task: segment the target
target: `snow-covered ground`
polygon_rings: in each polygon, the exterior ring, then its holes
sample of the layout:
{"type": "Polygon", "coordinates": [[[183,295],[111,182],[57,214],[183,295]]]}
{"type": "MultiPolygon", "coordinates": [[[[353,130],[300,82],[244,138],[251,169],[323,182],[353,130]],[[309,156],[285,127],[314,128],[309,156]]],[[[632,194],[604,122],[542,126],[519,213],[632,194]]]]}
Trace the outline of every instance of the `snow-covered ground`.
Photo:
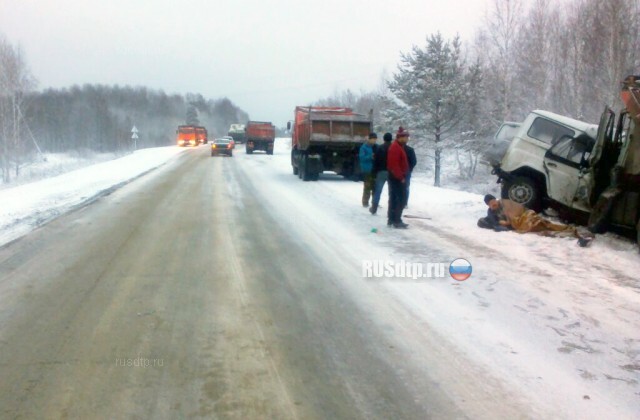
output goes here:
{"type": "MultiPolygon", "coordinates": [[[[471,180],[461,176],[459,165],[454,151],[443,150],[441,157],[441,187],[453,190],[471,192],[483,195],[489,193],[493,194],[497,196],[500,192],[499,184],[497,184],[497,177],[491,174],[492,169],[489,165],[478,162],[476,166],[474,177],[471,180]]],[[[418,162],[416,171],[418,176],[424,178],[424,185],[433,185],[434,179],[434,164],[433,151],[429,149],[427,150],[416,150],[418,162]]],[[[462,152],[460,158],[463,165],[469,165],[468,157],[462,152]]]]}
{"type": "MultiPolygon", "coordinates": [[[[386,227],[386,190],[379,215],[373,217],[360,203],[362,184],[344,180],[334,174],[323,174],[319,182],[303,182],[291,173],[288,140],[278,139],[274,156],[259,154],[248,156],[239,148],[232,159],[249,176],[267,211],[275,215],[312,248],[345,277],[351,276],[350,288],[372,305],[371,310],[391,332],[394,328],[386,301],[397,303],[404,309],[399,316],[414,320],[414,329],[402,337],[410,348],[410,336],[432,330],[453,344],[462,357],[474,360],[482,369],[467,372],[460,366],[432,367],[456,375],[488,375],[477,380],[495,381],[515,395],[527,395],[527,404],[542,408],[541,414],[559,418],[637,418],[640,407],[640,282],[634,271],[640,269],[637,244],[613,235],[599,235],[589,248],[579,248],[573,239],[547,238],[531,234],[499,233],[476,228],[476,220],[487,212],[480,194],[431,187],[432,177],[416,175],[412,180],[411,197],[405,220],[412,226],[404,232],[386,227]],[[363,278],[362,262],[368,260],[404,261],[418,263],[448,263],[457,258],[466,258],[473,266],[473,275],[465,282],[456,282],[449,277],[412,280],[363,278]]],[[[173,147],[140,151],[126,157],[39,182],[0,191],[0,244],[14,239],[59,214],[80,206],[167,161],[183,150],[173,147]]],[[[473,400],[472,392],[458,399],[473,400]]],[[[533,413],[523,413],[523,417],[538,417],[533,413]]],[[[420,348],[425,353],[436,349],[420,348]]]]}
{"type": "Polygon", "coordinates": [[[3,183],[0,179],[0,189],[11,188],[28,183],[34,182],[100,163],[116,159],[123,156],[126,153],[99,153],[88,150],[82,152],[74,151],[66,153],[47,153],[40,155],[35,155],[27,162],[21,165],[19,169],[19,176],[15,178],[15,167],[11,171],[11,183],[3,183]]]}
{"type": "MultiPolygon", "coordinates": [[[[402,335],[419,335],[421,330],[434,330],[447,340],[452,341],[463,356],[471,358],[486,369],[488,383],[497,378],[502,385],[531,402],[531,406],[544,408],[541,413],[523,413],[524,417],[591,418],[637,418],[640,407],[640,282],[634,272],[640,268],[637,244],[613,235],[599,235],[589,248],[578,247],[575,239],[542,237],[533,234],[499,233],[477,228],[476,221],[487,213],[481,195],[432,187],[432,178],[417,176],[412,179],[412,192],[405,220],[412,226],[405,232],[386,227],[386,190],[381,213],[373,217],[360,203],[362,185],[331,174],[323,174],[319,182],[303,182],[292,174],[287,140],[277,142],[275,155],[236,156],[251,177],[267,209],[286,218],[286,225],[319,255],[327,255],[326,264],[334,264],[343,275],[352,273],[353,294],[378,296],[364,303],[379,316],[385,311],[380,295],[397,302],[416,320],[416,329],[402,335]],[[412,280],[394,278],[383,280],[362,278],[362,260],[422,263],[450,263],[457,258],[465,258],[474,266],[470,280],[458,283],[449,277],[412,280]]],[[[452,376],[479,374],[448,365],[452,376]]],[[[389,318],[382,317],[381,325],[389,329],[389,318]]]]}
{"type": "MultiPolygon", "coordinates": [[[[122,185],[162,165],[177,154],[187,150],[174,147],[165,147],[140,150],[124,157],[92,165],[38,181],[9,188],[0,189],[0,246],[21,236],[62,214],[86,204],[122,185]]],[[[75,160],[58,156],[50,169],[53,173],[61,165],[66,168],[75,160]]]]}

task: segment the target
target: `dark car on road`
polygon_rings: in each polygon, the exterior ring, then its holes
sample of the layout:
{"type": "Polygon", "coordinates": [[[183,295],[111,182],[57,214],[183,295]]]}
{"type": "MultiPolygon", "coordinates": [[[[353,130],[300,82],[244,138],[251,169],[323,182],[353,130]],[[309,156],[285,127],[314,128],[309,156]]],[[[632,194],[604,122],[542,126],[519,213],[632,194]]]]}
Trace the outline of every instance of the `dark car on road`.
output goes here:
{"type": "Polygon", "coordinates": [[[223,155],[225,154],[232,157],[233,153],[233,146],[232,142],[228,139],[224,138],[216,138],[211,144],[211,156],[223,155]]]}

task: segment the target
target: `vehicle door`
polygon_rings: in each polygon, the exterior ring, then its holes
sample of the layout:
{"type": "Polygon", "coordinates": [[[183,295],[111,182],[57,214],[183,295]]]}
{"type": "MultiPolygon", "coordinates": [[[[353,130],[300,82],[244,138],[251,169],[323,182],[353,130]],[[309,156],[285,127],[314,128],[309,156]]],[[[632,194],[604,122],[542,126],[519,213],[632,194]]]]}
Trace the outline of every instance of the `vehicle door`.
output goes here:
{"type": "Polygon", "coordinates": [[[583,132],[574,137],[570,136],[561,137],[545,154],[543,166],[547,176],[547,191],[550,198],[565,206],[587,212],[590,211],[588,190],[589,180],[588,172],[589,160],[596,140],[583,132]]]}
{"type": "Polygon", "coordinates": [[[619,148],[615,143],[615,113],[611,108],[605,107],[600,120],[596,142],[592,153],[589,158],[589,186],[590,202],[592,206],[599,196],[610,183],[610,178],[611,170],[618,158],[619,148]]]}

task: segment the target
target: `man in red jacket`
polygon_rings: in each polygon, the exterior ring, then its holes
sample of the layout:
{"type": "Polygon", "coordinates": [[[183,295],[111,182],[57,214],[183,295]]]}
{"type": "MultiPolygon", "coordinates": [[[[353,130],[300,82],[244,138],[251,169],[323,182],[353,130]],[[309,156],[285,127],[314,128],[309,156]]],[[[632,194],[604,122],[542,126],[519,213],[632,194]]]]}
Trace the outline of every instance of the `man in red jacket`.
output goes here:
{"type": "Polygon", "coordinates": [[[396,228],[407,228],[408,224],[404,223],[401,218],[403,209],[405,204],[406,188],[405,189],[406,178],[409,172],[409,164],[406,152],[404,146],[407,142],[409,138],[409,132],[400,127],[396,134],[396,139],[389,148],[387,155],[387,161],[389,192],[388,225],[392,225],[396,228]]]}

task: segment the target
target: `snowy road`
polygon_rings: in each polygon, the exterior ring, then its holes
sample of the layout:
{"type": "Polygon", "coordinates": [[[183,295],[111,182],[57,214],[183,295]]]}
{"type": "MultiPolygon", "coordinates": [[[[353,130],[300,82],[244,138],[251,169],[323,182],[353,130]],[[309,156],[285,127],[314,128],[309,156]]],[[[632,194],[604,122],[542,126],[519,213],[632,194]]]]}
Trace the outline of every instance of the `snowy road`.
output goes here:
{"type": "Polygon", "coordinates": [[[237,154],[232,158],[209,158],[206,148],[186,150],[161,168],[82,209],[59,218],[0,251],[0,418],[187,418],[634,418],[640,410],[640,285],[633,272],[640,267],[633,245],[605,237],[588,249],[576,248],[571,240],[479,231],[474,225],[483,208],[477,195],[434,189],[415,181],[409,213],[415,216],[408,231],[388,230],[383,216],[373,217],[358,204],[361,185],[326,173],[319,182],[304,183],[291,174],[286,142],[280,141],[274,156],[237,154]],[[373,260],[448,263],[459,256],[472,262],[472,278],[460,283],[448,277],[415,280],[363,278],[362,261],[373,260]]]}

